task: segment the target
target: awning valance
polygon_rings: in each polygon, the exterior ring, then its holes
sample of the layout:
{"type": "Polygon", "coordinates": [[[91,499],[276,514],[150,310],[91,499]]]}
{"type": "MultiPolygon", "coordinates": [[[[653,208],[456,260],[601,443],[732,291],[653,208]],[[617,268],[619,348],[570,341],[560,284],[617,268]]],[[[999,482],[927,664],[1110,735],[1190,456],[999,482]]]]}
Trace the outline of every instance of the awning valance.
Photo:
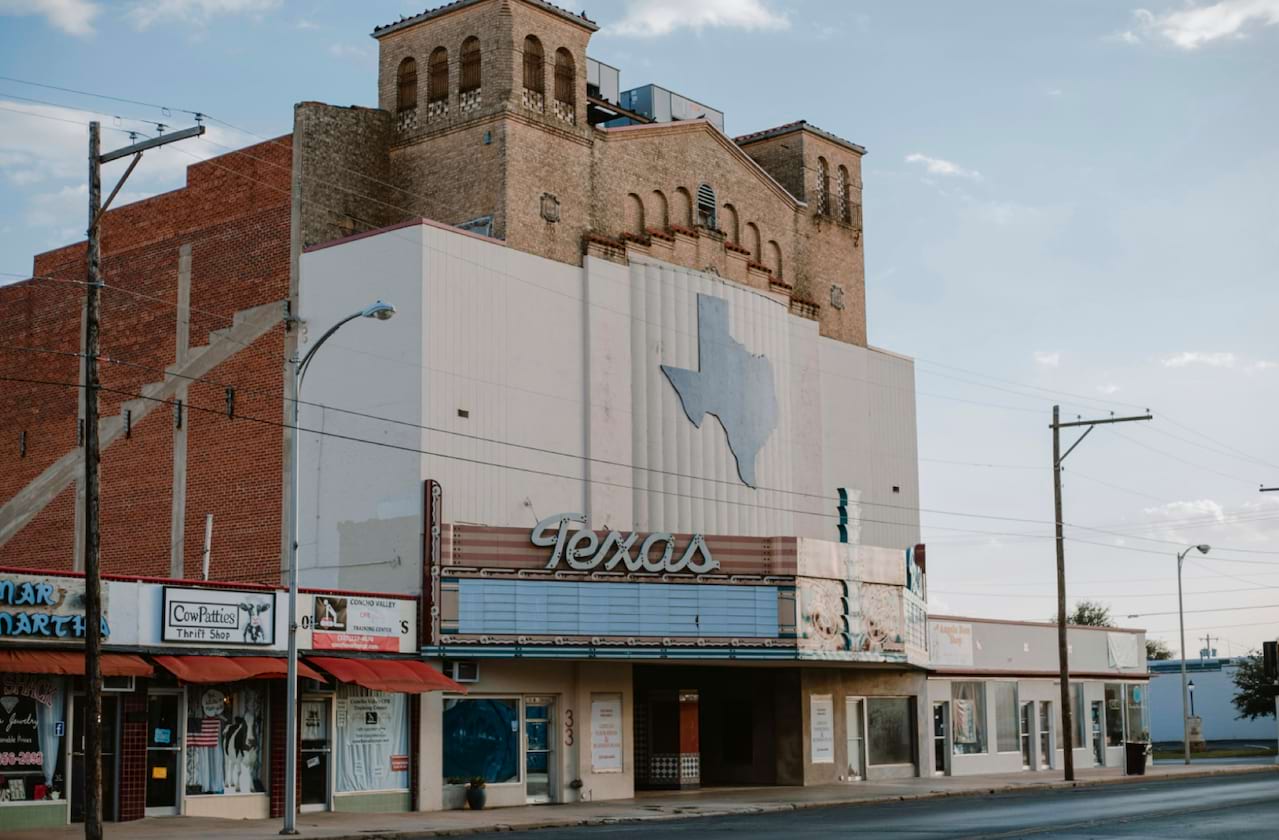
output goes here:
{"type": "MultiPolygon", "coordinates": [[[[0,654],[0,673],[53,674],[83,676],[85,672],[85,655],[80,651],[71,651],[2,650],[0,654]]],[[[155,671],[146,661],[137,656],[125,654],[102,654],[99,660],[102,676],[151,676],[155,671]]]]}
{"type": "Polygon", "coordinates": [[[343,658],[310,656],[308,661],[330,673],[339,681],[353,683],[374,690],[408,693],[420,693],[436,691],[466,692],[466,688],[425,663],[414,660],[352,659],[343,658]]]}
{"type": "MultiPolygon", "coordinates": [[[[238,657],[185,655],[181,656],[153,656],[156,662],[184,682],[201,684],[235,682],[243,680],[261,678],[287,678],[287,660],[276,657],[238,657]]],[[[299,660],[298,676],[324,681],[324,677],[299,660]]]]}

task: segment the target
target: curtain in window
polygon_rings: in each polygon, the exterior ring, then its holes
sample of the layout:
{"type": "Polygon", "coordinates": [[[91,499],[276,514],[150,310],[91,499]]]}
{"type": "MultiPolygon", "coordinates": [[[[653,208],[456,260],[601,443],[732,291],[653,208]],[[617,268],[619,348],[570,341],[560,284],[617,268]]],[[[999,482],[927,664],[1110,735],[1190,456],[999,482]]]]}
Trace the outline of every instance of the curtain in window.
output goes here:
{"type": "Polygon", "coordinates": [[[1016,752],[1020,750],[1020,730],[1018,714],[1017,684],[1012,682],[994,682],[992,686],[996,715],[997,752],[1016,752]]]}
{"type": "Polygon", "coordinates": [[[986,752],[986,711],[984,683],[978,682],[952,682],[952,739],[955,754],[974,754],[986,752]]]}
{"type": "Polygon", "coordinates": [[[352,685],[343,685],[339,689],[336,701],[336,789],[340,792],[397,789],[408,789],[409,743],[407,706],[408,700],[406,694],[378,692],[352,685]]]}

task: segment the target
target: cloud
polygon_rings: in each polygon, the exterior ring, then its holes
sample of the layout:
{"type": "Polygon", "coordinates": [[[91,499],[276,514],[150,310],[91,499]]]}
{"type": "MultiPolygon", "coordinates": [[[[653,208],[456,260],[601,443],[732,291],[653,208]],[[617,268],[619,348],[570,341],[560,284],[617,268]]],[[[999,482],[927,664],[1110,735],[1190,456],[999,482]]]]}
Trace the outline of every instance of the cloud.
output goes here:
{"type": "Polygon", "coordinates": [[[1181,368],[1196,365],[1223,368],[1233,368],[1237,362],[1237,358],[1234,353],[1226,352],[1183,352],[1173,356],[1167,357],[1161,360],[1164,367],[1173,368],[1181,368]]]}
{"type": "Polygon", "coordinates": [[[364,60],[374,58],[373,53],[369,48],[341,43],[334,43],[329,46],[328,50],[331,56],[341,59],[364,60]]]}
{"type": "Polygon", "coordinates": [[[1114,36],[1125,43],[1138,44],[1150,39],[1163,39],[1184,50],[1195,50],[1214,41],[1243,39],[1253,27],[1279,25],[1279,0],[1221,0],[1210,5],[1193,5],[1157,14],[1145,9],[1138,9],[1133,12],[1133,27],[1114,36]]]}
{"type": "Polygon", "coordinates": [[[904,158],[907,163],[921,164],[925,167],[925,171],[932,175],[967,178],[974,180],[981,180],[981,174],[975,170],[970,170],[948,160],[932,157],[919,153],[911,153],[904,158]]]}
{"type": "Polygon", "coordinates": [[[693,3],[686,0],[628,0],[625,15],[621,20],[605,28],[604,34],[638,37],[654,37],[666,35],[680,29],[691,29],[697,31],[708,28],[721,28],[751,31],[775,31],[788,29],[791,23],[784,13],[774,10],[763,0],[699,0],[693,3]]]}
{"type": "Polygon", "coordinates": [[[101,11],[98,4],[89,0],[0,0],[0,15],[22,16],[27,15],[39,15],[45,17],[50,25],[68,34],[83,37],[93,33],[93,20],[101,11]]]}
{"type": "Polygon", "coordinates": [[[1061,355],[1060,352],[1050,352],[1038,351],[1033,354],[1035,362],[1041,365],[1055,368],[1059,367],[1061,355]]]}
{"type": "Polygon", "coordinates": [[[1120,391],[1121,387],[1116,384],[1108,383],[1108,384],[1097,386],[1097,390],[1104,395],[1112,395],[1120,391]]]}
{"type": "Polygon", "coordinates": [[[246,15],[252,18],[257,18],[279,6],[281,0],[136,0],[124,16],[139,30],[145,30],[157,24],[168,23],[181,23],[203,27],[216,17],[226,15],[246,15]]]}

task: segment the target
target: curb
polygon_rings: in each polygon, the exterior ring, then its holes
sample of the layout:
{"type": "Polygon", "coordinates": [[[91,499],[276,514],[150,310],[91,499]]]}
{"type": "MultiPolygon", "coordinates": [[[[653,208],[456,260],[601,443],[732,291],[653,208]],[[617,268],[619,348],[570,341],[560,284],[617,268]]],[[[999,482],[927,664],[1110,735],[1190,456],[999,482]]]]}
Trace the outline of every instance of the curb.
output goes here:
{"type": "Polygon", "coordinates": [[[1256,765],[1256,766],[1197,771],[1164,776],[1126,776],[1069,782],[1061,781],[1030,785],[1005,785],[997,787],[952,791],[933,791],[917,794],[888,795],[872,798],[837,799],[809,802],[760,804],[729,808],[698,810],[693,806],[670,812],[656,812],[649,816],[590,817],[554,819],[522,824],[496,823],[486,825],[408,829],[377,833],[369,832],[329,837],[324,840],[401,840],[405,838],[463,836],[493,832],[540,831],[549,829],[630,824],[740,815],[753,815],[836,807],[871,806],[898,802],[956,798],[968,798],[1021,792],[1030,793],[1068,790],[1150,782],[1156,783],[1223,776],[1255,775],[1279,772],[1279,765],[1256,765]]]}

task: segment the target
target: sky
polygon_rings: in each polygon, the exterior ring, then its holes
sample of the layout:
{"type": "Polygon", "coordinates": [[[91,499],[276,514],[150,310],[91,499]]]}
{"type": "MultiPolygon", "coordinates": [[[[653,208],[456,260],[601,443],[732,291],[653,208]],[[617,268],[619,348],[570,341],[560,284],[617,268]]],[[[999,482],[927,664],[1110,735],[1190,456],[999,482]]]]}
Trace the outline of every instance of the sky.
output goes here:
{"type": "MultiPolygon", "coordinates": [[[[1279,310],[1279,0],[1044,0],[1040,2],[913,3],[807,0],[574,0],[601,24],[588,54],[622,69],[622,88],[655,82],[725,111],[730,136],[803,119],[868,148],[863,171],[868,323],[871,344],[916,358],[922,523],[933,612],[1045,620],[1056,610],[1050,412],[1059,403],[1066,418],[1154,413],[1153,421],[1099,427],[1066,460],[1064,501],[1069,598],[1102,600],[1120,624],[1145,628],[1177,650],[1176,551],[1193,543],[1214,547],[1185,561],[1186,648],[1196,656],[1206,632],[1220,654],[1241,654],[1279,635],[1279,493],[1258,493],[1260,485],[1279,486],[1279,349],[1272,323],[1279,310]]],[[[207,137],[148,154],[117,202],[181,187],[186,164],[256,140],[290,132],[293,103],[376,104],[375,26],[424,10],[424,3],[249,0],[0,0],[0,273],[0,283],[30,274],[32,254],[82,238],[87,111],[102,112],[106,148],[127,144],[126,130],[190,125],[190,110],[210,115],[207,137]],[[136,101],[130,103],[22,84],[15,79],[136,101]]]]}

